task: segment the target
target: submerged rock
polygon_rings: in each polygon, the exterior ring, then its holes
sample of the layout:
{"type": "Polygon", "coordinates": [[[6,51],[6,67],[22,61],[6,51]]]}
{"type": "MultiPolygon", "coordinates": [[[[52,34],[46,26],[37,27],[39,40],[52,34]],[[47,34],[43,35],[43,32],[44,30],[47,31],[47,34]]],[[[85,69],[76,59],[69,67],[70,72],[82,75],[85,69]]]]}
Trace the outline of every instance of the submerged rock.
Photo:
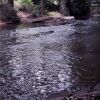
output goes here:
{"type": "Polygon", "coordinates": [[[93,90],[96,91],[100,91],[100,83],[96,85],[93,90]]]}
{"type": "Polygon", "coordinates": [[[8,22],[9,24],[9,22],[14,23],[19,23],[20,21],[20,19],[17,15],[17,13],[12,6],[11,8],[11,5],[5,4],[1,4],[0,7],[0,21],[8,22]]]}

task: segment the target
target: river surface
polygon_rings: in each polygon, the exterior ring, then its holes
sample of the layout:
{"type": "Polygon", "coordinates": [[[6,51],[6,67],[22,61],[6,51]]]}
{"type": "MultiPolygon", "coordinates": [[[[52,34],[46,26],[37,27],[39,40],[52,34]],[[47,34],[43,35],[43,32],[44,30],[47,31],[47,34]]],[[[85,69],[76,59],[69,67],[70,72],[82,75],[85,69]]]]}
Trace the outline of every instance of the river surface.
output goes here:
{"type": "Polygon", "coordinates": [[[78,21],[74,22],[76,23],[57,26],[40,27],[30,28],[20,28],[12,26],[0,29],[0,100],[46,100],[46,97],[51,94],[54,93],[61,91],[65,89],[72,90],[78,89],[82,87],[85,87],[94,85],[98,83],[100,83],[100,24],[99,22],[86,20],[87,21],[78,21]]]}

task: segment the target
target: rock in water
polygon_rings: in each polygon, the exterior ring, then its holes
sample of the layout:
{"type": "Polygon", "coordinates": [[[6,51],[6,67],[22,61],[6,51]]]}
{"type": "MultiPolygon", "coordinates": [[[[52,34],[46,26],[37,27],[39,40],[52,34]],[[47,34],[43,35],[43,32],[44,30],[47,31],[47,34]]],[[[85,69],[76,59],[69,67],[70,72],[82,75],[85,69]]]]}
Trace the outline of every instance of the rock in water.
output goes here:
{"type": "Polygon", "coordinates": [[[0,7],[0,21],[9,22],[18,24],[16,23],[20,23],[20,19],[17,15],[17,13],[14,9],[14,8],[10,6],[12,5],[7,4],[1,4],[0,7]]]}

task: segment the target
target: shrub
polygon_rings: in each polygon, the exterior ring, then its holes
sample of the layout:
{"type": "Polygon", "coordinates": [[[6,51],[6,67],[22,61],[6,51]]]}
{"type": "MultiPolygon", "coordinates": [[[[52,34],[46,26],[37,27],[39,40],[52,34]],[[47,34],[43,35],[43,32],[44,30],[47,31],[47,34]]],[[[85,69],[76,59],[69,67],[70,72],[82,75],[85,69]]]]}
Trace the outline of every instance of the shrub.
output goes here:
{"type": "Polygon", "coordinates": [[[18,2],[20,6],[19,6],[18,10],[27,12],[32,13],[33,11],[34,5],[32,1],[33,0],[16,0],[17,4],[18,2]]]}
{"type": "Polygon", "coordinates": [[[17,13],[14,9],[14,8],[7,4],[1,4],[0,7],[0,20],[3,21],[11,22],[15,23],[19,23],[20,21],[20,19],[17,15],[17,13]]]}

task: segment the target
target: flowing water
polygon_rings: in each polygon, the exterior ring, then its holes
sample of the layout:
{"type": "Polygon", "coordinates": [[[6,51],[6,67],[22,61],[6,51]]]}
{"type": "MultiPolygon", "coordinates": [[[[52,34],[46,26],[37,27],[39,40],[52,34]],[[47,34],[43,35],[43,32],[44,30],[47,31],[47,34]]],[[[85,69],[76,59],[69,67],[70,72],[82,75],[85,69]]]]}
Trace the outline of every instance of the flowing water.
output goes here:
{"type": "Polygon", "coordinates": [[[58,26],[38,27],[32,28],[25,28],[21,29],[17,27],[13,27],[1,28],[0,31],[0,100],[45,100],[46,97],[51,94],[54,93],[58,92],[65,89],[72,90],[80,88],[80,87],[91,86],[100,82],[100,23],[98,22],[92,21],[86,20],[88,21],[76,21],[75,23],[71,24],[64,25],[58,26]]]}

